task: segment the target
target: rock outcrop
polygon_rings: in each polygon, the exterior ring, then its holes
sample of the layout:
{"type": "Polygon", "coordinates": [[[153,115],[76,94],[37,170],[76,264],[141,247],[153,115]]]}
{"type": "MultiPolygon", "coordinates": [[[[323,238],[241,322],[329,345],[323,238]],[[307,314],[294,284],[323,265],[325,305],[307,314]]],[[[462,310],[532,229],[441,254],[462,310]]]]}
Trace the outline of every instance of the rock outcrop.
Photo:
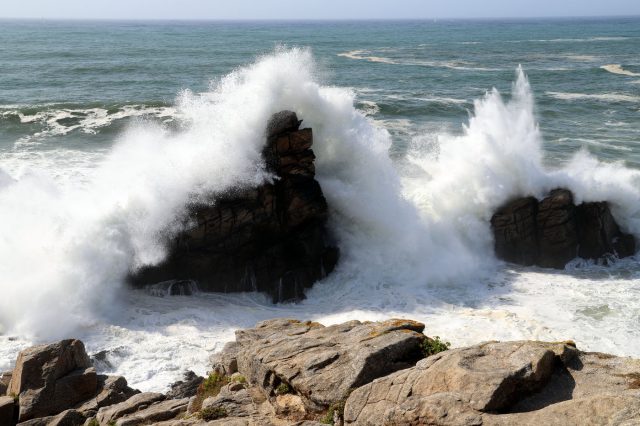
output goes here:
{"type": "Polygon", "coordinates": [[[194,225],[170,242],[170,255],[163,264],[138,271],[131,279],[134,284],[143,285],[172,280],[195,280],[201,290],[221,292],[256,291],[268,293],[275,302],[300,299],[304,297],[304,290],[333,270],[338,258],[338,250],[330,244],[326,228],[328,207],[319,184],[315,179],[314,154],[311,148],[313,142],[312,129],[299,129],[301,122],[293,112],[283,111],[271,117],[266,130],[267,142],[263,154],[268,170],[276,176],[272,183],[219,198],[211,205],[193,205],[188,222],[194,225]]]}
{"type": "Polygon", "coordinates": [[[354,391],[345,404],[345,424],[362,425],[559,425],[633,424],[640,421],[640,390],[638,384],[640,361],[600,354],[580,352],[570,343],[526,342],[487,343],[471,347],[446,351],[420,361],[416,366],[377,380],[354,391]]]}
{"type": "Polygon", "coordinates": [[[541,201],[531,197],[518,198],[501,207],[491,218],[491,224],[494,236],[496,256],[506,261],[523,265],[534,265],[561,269],[571,260],[578,257],[605,261],[612,256],[622,258],[635,254],[635,240],[633,236],[622,232],[614,219],[606,202],[590,202],[575,206],[572,193],[565,189],[556,189],[541,201]]]}
{"type": "MultiPolygon", "coordinates": [[[[351,322],[327,327],[311,322],[280,319],[262,322],[252,329],[237,331],[237,340],[215,355],[211,373],[205,380],[190,373],[166,395],[151,392],[136,393],[128,388],[123,378],[98,376],[98,394],[74,406],[69,399],[58,400],[60,406],[41,411],[49,413],[23,421],[20,426],[140,425],[181,426],[209,425],[262,426],[376,425],[389,426],[410,425],[473,426],[541,425],[550,426],[640,425],[640,360],[579,351],[573,342],[488,342],[469,347],[447,350],[447,345],[422,333],[425,325],[409,320],[391,320],[379,322],[351,322]],[[192,394],[195,381],[199,383],[195,395],[188,397],[182,394],[192,394]]],[[[24,350],[13,375],[23,387],[17,403],[13,396],[0,396],[0,426],[15,426],[23,405],[19,398],[30,395],[27,383],[50,383],[52,371],[84,371],[87,357],[80,341],[68,340],[24,350]]],[[[79,394],[85,386],[74,381],[78,389],[65,387],[71,394],[79,394]]]]}
{"type": "Polygon", "coordinates": [[[422,357],[421,345],[425,337],[422,333],[425,325],[409,320],[393,320],[377,323],[363,323],[355,321],[327,327],[315,322],[304,322],[288,319],[278,319],[259,323],[256,328],[236,331],[236,342],[228,344],[219,356],[214,357],[221,374],[230,374],[236,370],[250,382],[261,384],[267,397],[276,398],[279,389],[295,389],[295,394],[301,398],[305,411],[314,412],[325,410],[332,404],[342,399],[352,389],[392,372],[409,367],[422,357]]]}

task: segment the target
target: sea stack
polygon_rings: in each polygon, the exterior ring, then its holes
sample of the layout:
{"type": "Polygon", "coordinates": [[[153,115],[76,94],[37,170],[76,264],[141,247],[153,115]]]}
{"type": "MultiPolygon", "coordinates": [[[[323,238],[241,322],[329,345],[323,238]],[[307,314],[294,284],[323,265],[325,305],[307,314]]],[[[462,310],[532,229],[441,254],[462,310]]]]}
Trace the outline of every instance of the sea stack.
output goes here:
{"type": "Polygon", "coordinates": [[[533,197],[523,197],[512,200],[498,209],[491,219],[491,223],[495,242],[495,253],[499,258],[512,263],[562,269],[568,262],[577,257],[596,260],[605,263],[612,257],[622,258],[634,255],[636,250],[634,235],[623,233],[612,215],[607,202],[589,202],[575,206],[572,192],[566,189],[554,189],[547,197],[540,201],[533,197]]]}
{"type": "Polygon", "coordinates": [[[211,205],[195,205],[190,208],[189,221],[195,225],[186,230],[169,242],[170,254],[162,264],[142,269],[130,277],[133,284],[139,286],[173,280],[194,280],[202,291],[229,292],[257,291],[269,294],[275,303],[304,299],[304,290],[333,270],[338,260],[338,249],[332,245],[327,229],[328,207],[321,188],[315,177],[312,128],[300,129],[301,120],[292,111],[282,111],[271,116],[266,128],[266,144],[263,154],[267,167],[276,177],[273,182],[216,199],[211,205]]]}

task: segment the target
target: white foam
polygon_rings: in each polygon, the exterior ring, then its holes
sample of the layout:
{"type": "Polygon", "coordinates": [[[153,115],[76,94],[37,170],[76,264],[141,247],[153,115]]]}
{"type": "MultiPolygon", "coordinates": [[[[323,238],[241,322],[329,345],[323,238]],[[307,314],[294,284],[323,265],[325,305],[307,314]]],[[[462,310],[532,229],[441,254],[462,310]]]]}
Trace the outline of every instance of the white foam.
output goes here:
{"type": "Polygon", "coordinates": [[[622,68],[622,66],[618,64],[607,64],[609,65],[604,65],[599,68],[601,68],[611,73],[616,74],[630,76],[640,76],[640,73],[635,73],[622,68]]]}
{"type": "Polygon", "coordinates": [[[25,168],[0,178],[0,275],[5,283],[0,304],[0,369],[12,364],[16,350],[33,342],[74,335],[86,340],[90,351],[119,348],[113,355],[114,370],[143,390],[161,390],[189,367],[201,374],[207,369],[207,356],[233,337],[232,331],[270,317],[295,317],[333,323],[349,319],[378,319],[392,316],[413,318],[427,322],[427,333],[440,335],[460,346],[490,339],[575,339],[580,347],[640,356],[636,312],[640,293],[636,258],[627,260],[602,273],[592,264],[567,273],[530,269],[508,269],[494,258],[489,220],[496,207],[516,194],[541,196],[558,185],[573,190],[577,201],[610,200],[614,215],[625,230],[640,236],[640,172],[619,164],[603,163],[581,151],[563,168],[550,170],[542,164],[542,136],[535,121],[532,89],[520,69],[508,103],[495,89],[474,103],[474,112],[462,133],[430,132],[414,137],[406,160],[394,165],[388,155],[392,140],[386,128],[353,107],[356,101],[353,90],[322,86],[311,53],[303,49],[280,50],[223,78],[204,94],[182,93],[175,106],[183,129],[174,133],[150,122],[129,128],[82,185],[72,181],[63,186],[41,170],[25,168]],[[318,176],[332,211],[330,226],[341,246],[341,260],[337,271],[311,289],[302,304],[273,306],[261,295],[199,295],[195,297],[153,297],[141,292],[122,291],[122,279],[133,266],[158,262],[165,255],[161,239],[177,231],[185,203],[237,186],[254,185],[270,178],[263,171],[261,153],[266,119],[279,109],[295,110],[313,130],[318,176]]]}
{"type": "Polygon", "coordinates": [[[616,93],[589,94],[565,92],[559,92],[547,91],[545,94],[561,100],[566,100],[570,101],[579,100],[593,100],[609,102],[640,102],[640,96],[616,93]]]}

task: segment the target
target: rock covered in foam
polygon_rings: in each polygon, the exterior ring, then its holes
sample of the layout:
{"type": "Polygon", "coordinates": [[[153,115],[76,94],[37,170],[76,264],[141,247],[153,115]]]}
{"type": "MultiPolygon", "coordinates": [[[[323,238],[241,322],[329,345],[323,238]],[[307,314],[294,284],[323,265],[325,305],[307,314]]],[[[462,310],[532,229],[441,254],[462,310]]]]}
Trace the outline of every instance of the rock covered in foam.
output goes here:
{"type": "Polygon", "coordinates": [[[274,115],[267,125],[267,143],[262,153],[267,166],[276,178],[273,182],[216,199],[214,205],[196,205],[191,208],[190,222],[195,224],[170,242],[170,255],[163,264],[141,270],[132,277],[133,283],[141,285],[170,280],[195,280],[201,290],[222,292],[257,291],[268,293],[275,302],[300,299],[304,297],[304,290],[333,270],[338,259],[338,250],[330,244],[326,226],[328,207],[319,184],[315,179],[314,153],[311,149],[313,138],[312,129],[298,129],[301,122],[292,111],[283,111],[274,115]]]}
{"type": "Polygon", "coordinates": [[[490,220],[494,236],[496,255],[503,260],[524,265],[538,265],[543,267],[562,268],[571,260],[578,256],[587,259],[601,260],[611,256],[622,258],[635,254],[635,240],[633,236],[622,232],[612,215],[607,202],[589,202],[575,206],[572,192],[565,189],[556,189],[540,202],[532,197],[519,198],[509,202],[497,210],[490,220]]]}

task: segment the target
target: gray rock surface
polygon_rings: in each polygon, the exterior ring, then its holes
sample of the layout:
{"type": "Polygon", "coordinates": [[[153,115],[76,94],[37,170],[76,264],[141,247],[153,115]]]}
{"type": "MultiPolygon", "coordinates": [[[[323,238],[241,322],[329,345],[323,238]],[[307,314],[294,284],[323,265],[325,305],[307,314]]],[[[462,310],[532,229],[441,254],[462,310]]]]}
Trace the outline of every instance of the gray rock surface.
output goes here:
{"type": "Polygon", "coordinates": [[[236,331],[236,342],[228,345],[218,357],[220,364],[229,366],[237,362],[237,369],[251,383],[260,385],[268,397],[274,397],[277,388],[284,384],[301,397],[308,411],[324,410],[333,403],[342,400],[350,390],[367,383],[376,378],[413,365],[422,357],[421,346],[425,336],[421,333],[425,325],[409,320],[392,320],[376,323],[364,323],[353,321],[338,325],[326,327],[318,323],[284,319],[261,322],[255,328],[236,331]]]}
{"type": "Polygon", "coordinates": [[[46,345],[39,345],[26,349],[19,354],[7,392],[19,396],[19,417],[20,421],[56,414],[69,408],[81,401],[88,399],[96,393],[97,385],[97,377],[84,348],[83,342],[76,340],[64,340],[57,343],[46,345]]]}
{"type": "Polygon", "coordinates": [[[196,394],[198,387],[204,379],[203,377],[197,375],[192,371],[188,371],[184,373],[183,380],[174,383],[170,386],[171,390],[166,393],[167,398],[172,399],[179,399],[193,396],[196,394]]]}
{"type": "Polygon", "coordinates": [[[107,425],[111,422],[142,409],[146,408],[157,402],[164,400],[165,396],[159,393],[146,392],[137,394],[126,400],[117,404],[106,407],[100,408],[97,414],[96,418],[100,425],[107,425]]]}

